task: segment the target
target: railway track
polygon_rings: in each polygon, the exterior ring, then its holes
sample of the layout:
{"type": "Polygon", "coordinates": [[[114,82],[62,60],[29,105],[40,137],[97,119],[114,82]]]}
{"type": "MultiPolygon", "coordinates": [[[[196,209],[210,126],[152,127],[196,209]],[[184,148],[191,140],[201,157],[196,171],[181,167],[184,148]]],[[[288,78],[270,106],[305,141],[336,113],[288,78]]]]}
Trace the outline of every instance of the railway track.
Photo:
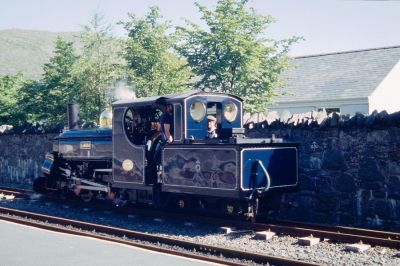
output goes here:
{"type": "Polygon", "coordinates": [[[3,195],[3,197],[9,196],[20,197],[26,196],[29,192],[28,190],[18,189],[14,188],[4,187],[0,186],[0,195],[3,195]]]}
{"type": "Polygon", "coordinates": [[[51,216],[18,210],[0,207],[0,219],[21,224],[32,226],[48,230],[77,235],[90,237],[137,247],[164,253],[226,265],[243,265],[243,262],[237,263],[231,260],[223,259],[220,257],[230,258],[263,264],[284,265],[318,265],[318,264],[261,254],[248,252],[220,247],[201,244],[193,242],[175,239],[170,237],[161,236],[130,230],[112,227],[51,216]],[[159,246],[159,243],[171,246],[177,246],[185,249],[187,251],[175,250],[159,246]],[[149,243],[137,242],[138,240],[147,242],[149,243]],[[193,250],[200,251],[194,254],[193,250]]]}
{"type": "MultiPolygon", "coordinates": [[[[123,212],[156,217],[163,217],[178,220],[201,223],[213,224],[222,227],[228,227],[235,228],[239,230],[264,231],[272,231],[278,234],[282,234],[300,237],[312,236],[324,240],[349,243],[360,243],[369,244],[375,246],[380,246],[400,249],[400,233],[382,231],[365,229],[339,226],[328,226],[316,224],[281,221],[277,221],[273,223],[251,223],[244,221],[203,216],[199,216],[186,213],[167,212],[162,210],[157,210],[145,208],[119,208],[118,210],[123,212]]],[[[25,193],[32,193],[30,191],[0,187],[0,195],[3,191],[12,192],[22,197],[25,193]]]]}

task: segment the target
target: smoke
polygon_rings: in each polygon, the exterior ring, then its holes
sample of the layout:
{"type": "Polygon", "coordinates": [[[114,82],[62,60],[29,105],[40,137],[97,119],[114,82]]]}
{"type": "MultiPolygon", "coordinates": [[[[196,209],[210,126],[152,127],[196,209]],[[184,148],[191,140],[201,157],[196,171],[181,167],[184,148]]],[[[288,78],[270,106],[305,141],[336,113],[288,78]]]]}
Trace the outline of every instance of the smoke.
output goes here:
{"type": "Polygon", "coordinates": [[[116,83],[114,89],[114,98],[117,100],[124,100],[135,99],[137,98],[132,86],[129,86],[127,81],[125,80],[127,79],[123,79],[117,82],[116,83]]]}

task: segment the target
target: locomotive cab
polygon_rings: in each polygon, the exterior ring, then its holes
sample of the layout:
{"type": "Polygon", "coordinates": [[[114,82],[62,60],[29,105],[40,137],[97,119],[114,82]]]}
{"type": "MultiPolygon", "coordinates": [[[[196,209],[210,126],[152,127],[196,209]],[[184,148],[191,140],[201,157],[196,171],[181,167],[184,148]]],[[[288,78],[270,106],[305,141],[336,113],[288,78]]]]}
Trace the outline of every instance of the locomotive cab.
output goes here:
{"type": "Polygon", "coordinates": [[[251,139],[244,137],[244,130],[242,124],[242,100],[234,95],[195,91],[190,91],[182,94],[143,98],[127,101],[118,101],[113,104],[113,186],[137,190],[132,197],[145,197],[154,204],[166,202],[171,198],[181,206],[187,206],[189,202],[197,202],[204,207],[225,202],[238,202],[237,206],[224,209],[238,209],[238,212],[244,212],[240,206],[250,204],[253,209],[254,201],[271,190],[296,186],[298,178],[298,143],[285,143],[280,139],[251,139]],[[165,105],[173,106],[173,142],[165,143],[154,137],[157,133],[165,105]],[[218,134],[218,138],[207,139],[207,119],[210,115],[215,118],[218,134]]]}

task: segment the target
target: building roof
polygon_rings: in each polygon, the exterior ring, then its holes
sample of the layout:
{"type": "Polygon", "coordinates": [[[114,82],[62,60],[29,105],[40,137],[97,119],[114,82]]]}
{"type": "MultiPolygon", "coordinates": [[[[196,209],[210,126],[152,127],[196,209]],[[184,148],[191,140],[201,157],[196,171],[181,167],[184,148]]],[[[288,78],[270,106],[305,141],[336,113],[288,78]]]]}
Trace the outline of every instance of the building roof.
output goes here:
{"type": "Polygon", "coordinates": [[[162,98],[166,103],[173,102],[182,101],[182,100],[194,95],[221,95],[230,96],[235,98],[242,102],[243,101],[240,97],[230,94],[224,93],[210,92],[206,92],[199,90],[189,90],[187,91],[182,93],[176,94],[172,94],[156,96],[137,98],[135,99],[119,100],[112,103],[112,106],[123,106],[129,104],[142,105],[140,106],[150,105],[158,100],[162,98]]]}
{"type": "Polygon", "coordinates": [[[316,101],[327,100],[341,100],[346,99],[368,97],[378,86],[400,59],[400,46],[388,47],[335,53],[298,57],[294,58],[293,63],[294,67],[286,71],[283,75],[286,84],[283,91],[289,95],[279,96],[274,99],[275,103],[284,102],[316,101]]]}

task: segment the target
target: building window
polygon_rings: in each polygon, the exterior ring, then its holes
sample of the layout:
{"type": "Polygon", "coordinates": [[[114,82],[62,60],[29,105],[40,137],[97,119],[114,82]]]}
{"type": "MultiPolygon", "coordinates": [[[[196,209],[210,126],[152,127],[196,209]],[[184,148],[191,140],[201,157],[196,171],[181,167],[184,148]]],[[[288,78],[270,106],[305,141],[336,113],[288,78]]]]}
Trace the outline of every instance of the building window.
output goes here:
{"type": "Polygon", "coordinates": [[[332,113],[340,113],[340,108],[318,108],[318,111],[323,111],[325,109],[328,115],[332,113]]]}

